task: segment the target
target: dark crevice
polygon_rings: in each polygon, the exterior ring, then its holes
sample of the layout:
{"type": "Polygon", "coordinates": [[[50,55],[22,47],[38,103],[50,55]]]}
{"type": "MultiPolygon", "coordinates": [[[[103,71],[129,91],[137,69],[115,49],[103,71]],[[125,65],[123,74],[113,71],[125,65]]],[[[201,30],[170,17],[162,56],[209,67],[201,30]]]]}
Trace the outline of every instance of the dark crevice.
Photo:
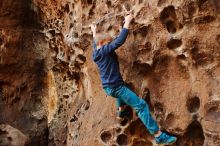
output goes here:
{"type": "Polygon", "coordinates": [[[177,48],[181,46],[182,45],[182,41],[178,39],[171,39],[167,42],[167,46],[169,49],[173,49],[172,50],[177,48]]]}
{"type": "Polygon", "coordinates": [[[129,119],[127,118],[123,118],[122,122],[121,120],[120,123],[121,126],[126,126],[127,122],[128,124],[129,119]]]}
{"type": "Polygon", "coordinates": [[[0,38],[0,45],[1,47],[3,43],[3,39],[1,38],[0,38]]]}
{"type": "Polygon", "coordinates": [[[170,20],[170,22],[169,20],[166,24],[166,27],[168,31],[168,32],[173,33],[175,33],[177,30],[175,24],[175,22],[170,20]]]}
{"type": "Polygon", "coordinates": [[[133,118],[133,111],[131,107],[130,106],[126,106],[124,107],[125,109],[124,108],[125,113],[124,116],[121,118],[124,118],[124,120],[122,120],[120,124],[123,126],[125,126],[128,122],[130,120],[133,118]]]}
{"type": "Polygon", "coordinates": [[[128,143],[128,136],[124,134],[120,134],[117,138],[116,142],[121,146],[127,145],[128,143]]]}
{"type": "Polygon", "coordinates": [[[195,96],[196,97],[189,98],[187,101],[187,110],[191,113],[197,112],[200,107],[200,101],[199,97],[195,96]]]}
{"type": "Polygon", "coordinates": [[[169,6],[165,8],[164,9],[161,13],[160,18],[161,21],[164,25],[169,33],[176,33],[178,29],[181,29],[183,27],[182,24],[181,24],[178,22],[175,10],[175,7],[173,6],[169,6]]]}
{"type": "Polygon", "coordinates": [[[33,5],[34,5],[32,1],[33,0],[23,0],[24,5],[23,6],[23,13],[22,24],[23,26],[29,28],[27,27],[36,28],[40,28],[41,24],[40,26],[40,21],[37,14],[34,10],[32,10],[33,5]]]}
{"type": "Polygon", "coordinates": [[[201,125],[198,121],[193,121],[188,127],[186,132],[183,137],[180,137],[177,142],[177,145],[182,146],[203,146],[205,138],[204,136],[203,129],[201,125]]]}
{"type": "Polygon", "coordinates": [[[110,140],[112,136],[110,132],[109,131],[105,131],[103,132],[102,132],[100,137],[103,142],[106,143],[110,140]]]}
{"type": "Polygon", "coordinates": [[[177,59],[184,60],[187,58],[184,54],[180,54],[182,55],[179,55],[178,54],[177,59]]]}
{"type": "Polygon", "coordinates": [[[66,4],[63,9],[64,9],[64,12],[69,13],[70,11],[69,5],[67,4],[66,4]]]}
{"type": "Polygon", "coordinates": [[[112,4],[111,0],[107,0],[106,3],[108,7],[108,8],[112,6],[112,4]]]}
{"type": "Polygon", "coordinates": [[[216,38],[217,41],[220,47],[220,36],[219,34],[216,38]]]}
{"type": "Polygon", "coordinates": [[[145,75],[149,73],[152,69],[151,65],[146,63],[142,63],[139,61],[135,61],[132,66],[133,70],[136,70],[138,74],[143,75],[145,75]]]}

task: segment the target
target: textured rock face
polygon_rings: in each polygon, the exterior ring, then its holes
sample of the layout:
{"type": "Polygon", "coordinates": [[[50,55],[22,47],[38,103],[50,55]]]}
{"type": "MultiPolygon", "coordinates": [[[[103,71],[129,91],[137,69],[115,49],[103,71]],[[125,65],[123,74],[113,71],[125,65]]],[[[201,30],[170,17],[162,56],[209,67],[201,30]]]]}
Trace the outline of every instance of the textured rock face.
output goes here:
{"type": "Polygon", "coordinates": [[[0,125],[1,132],[0,136],[1,140],[1,145],[4,146],[2,145],[6,146],[10,145],[11,146],[26,145],[28,143],[28,139],[27,136],[26,136],[18,130],[8,125],[1,124],[3,125],[0,125]]]}
{"type": "MultiPolygon", "coordinates": [[[[0,123],[8,124],[18,130],[21,138],[13,136],[12,140],[23,145],[55,145],[59,146],[66,145],[70,146],[113,145],[152,146],[152,138],[135,114],[129,108],[131,120],[127,120],[117,123],[115,116],[115,98],[107,97],[102,88],[96,65],[92,61],[92,37],[88,25],[94,21],[99,22],[98,29],[116,36],[121,28],[123,7],[133,10],[136,17],[131,25],[129,36],[126,42],[117,52],[120,62],[121,72],[126,83],[132,89],[141,97],[145,98],[149,104],[152,112],[159,123],[162,129],[178,136],[177,145],[183,146],[187,145],[198,146],[215,146],[220,145],[220,32],[220,2],[216,0],[181,0],[177,1],[165,0],[148,1],[144,0],[116,0],[112,1],[108,0],[27,0],[14,1],[10,0],[1,0],[0,5],[0,99],[0,123]]],[[[0,146],[8,142],[4,127],[0,127],[0,146]]]]}

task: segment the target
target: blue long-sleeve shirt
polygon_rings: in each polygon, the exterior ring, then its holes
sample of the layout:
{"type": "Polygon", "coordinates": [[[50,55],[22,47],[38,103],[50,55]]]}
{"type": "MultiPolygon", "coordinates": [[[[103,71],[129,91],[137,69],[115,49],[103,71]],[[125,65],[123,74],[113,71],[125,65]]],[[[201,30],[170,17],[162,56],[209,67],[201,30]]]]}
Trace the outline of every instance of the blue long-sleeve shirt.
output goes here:
{"type": "Polygon", "coordinates": [[[99,49],[96,48],[96,45],[94,41],[93,45],[93,49],[94,47],[93,54],[93,61],[97,64],[102,82],[103,87],[113,87],[124,84],[124,82],[120,73],[118,58],[117,53],[116,55],[115,50],[121,46],[125,41],[128,35],[128,29],[124,28],[123,28],[120,33],[118,37],[109,43],[105,45],[104,45],[99,49]]]}

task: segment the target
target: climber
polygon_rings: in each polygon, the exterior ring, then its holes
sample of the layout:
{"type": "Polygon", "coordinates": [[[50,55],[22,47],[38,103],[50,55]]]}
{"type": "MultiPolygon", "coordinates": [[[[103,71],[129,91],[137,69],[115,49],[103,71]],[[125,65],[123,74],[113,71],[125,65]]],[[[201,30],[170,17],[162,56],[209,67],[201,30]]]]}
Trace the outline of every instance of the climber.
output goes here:
{"type": "Polygon", "coordinates": [[[114,41],[109,34],[105,33],[96,33],[96,25],[92,24],[90,25],[93,35],[94,40],[93,43],[93,61],[97,64],[101,78],[103,88],[107,95],[111,96],[116,98],[116,105],[118,109],[118,116],[123,118],[123,106],[128,105],[132,107],[136,110],[138,116],[144,124],[152,136],[156,137],[154,139],[157,144],[163,144],[168,145],[174,143],[177,139],[177,138],[166,133],[161,131],[158,126],[156,122],[152,117],[149,111],[148,105],[142,98],[138,97],[135,93],[125,86],[125,85],[119,70],[119,63],[117,55],[115,51],[118,48],[124,43],[128,35],[128,29],[131,22],[134,16],[131,13],[124,17],[125,21],[123,27],[118,37],[114,41]]]}

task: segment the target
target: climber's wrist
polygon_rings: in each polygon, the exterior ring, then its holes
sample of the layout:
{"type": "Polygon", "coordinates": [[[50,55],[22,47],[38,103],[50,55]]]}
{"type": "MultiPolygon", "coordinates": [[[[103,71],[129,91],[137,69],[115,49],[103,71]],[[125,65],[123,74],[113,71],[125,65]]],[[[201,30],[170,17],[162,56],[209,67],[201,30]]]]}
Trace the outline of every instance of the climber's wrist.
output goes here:
{"type": "Polygon", "coordinates": [[[127,29],[129,29],[130,22],[128,21],[125,22],[123,27],[127,29]]]}
{"type": "Polygon", "coordinates": [[[96,35],[96,32],[92,32],[93,36],[94,39],[96,35]]]}

